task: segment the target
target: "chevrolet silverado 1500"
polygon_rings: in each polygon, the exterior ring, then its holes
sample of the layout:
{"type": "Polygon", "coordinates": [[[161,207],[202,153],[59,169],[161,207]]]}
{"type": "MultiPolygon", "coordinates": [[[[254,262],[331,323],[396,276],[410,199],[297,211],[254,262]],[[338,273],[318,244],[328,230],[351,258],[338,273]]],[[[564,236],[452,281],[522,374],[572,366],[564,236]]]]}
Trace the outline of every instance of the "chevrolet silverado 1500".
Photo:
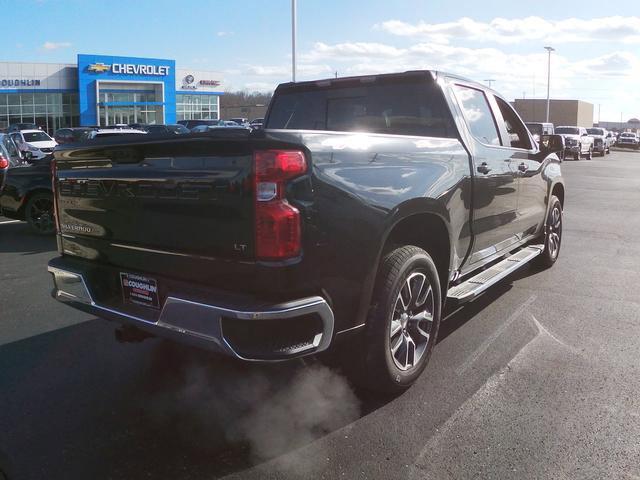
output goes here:
{"type": "Polygon", "coordinates": [[[542,135],[538,145],[509,103],[496,92],[472,81],[438,72],[415,72],[282,84],[276,90],[261,130],[241,132],[216,131],[174,138],[116,138],[56,147],[54,185],[59,256],[48,263],[54,282],[53,297],[79,309],[153,335],[168,337],[249,361],[277,361],[320,352],[337,344],[350,345],[350,366],[360,372],[359,380],[378,390],[397,391],[410,386],[424,369],[434,347],[444,306],[471,301],[508,274],[532,260],[545,268],[555,263],[561,246],[564,187],[557,151],[563,149],[561,137],[542,135]]]}

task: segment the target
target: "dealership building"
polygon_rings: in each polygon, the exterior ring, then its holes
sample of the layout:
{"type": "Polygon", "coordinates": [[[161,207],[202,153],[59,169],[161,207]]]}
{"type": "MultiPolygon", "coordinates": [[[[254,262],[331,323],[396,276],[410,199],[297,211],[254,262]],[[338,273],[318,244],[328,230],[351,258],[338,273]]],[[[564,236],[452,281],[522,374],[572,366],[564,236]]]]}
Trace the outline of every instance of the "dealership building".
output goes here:
{"type": "Polygon", "coordinates": [[[219,119],[220,104],[219,99],[223,93],[221,73],[190,69],[176,68],[175,60],[79,54],[75,64],[24,63],[20,62],[0,62],[0,130],[14,123],[35,123],[51,133],[62,127],[85,126],[143,123],[171,124],[184,119],[219,119]]]}

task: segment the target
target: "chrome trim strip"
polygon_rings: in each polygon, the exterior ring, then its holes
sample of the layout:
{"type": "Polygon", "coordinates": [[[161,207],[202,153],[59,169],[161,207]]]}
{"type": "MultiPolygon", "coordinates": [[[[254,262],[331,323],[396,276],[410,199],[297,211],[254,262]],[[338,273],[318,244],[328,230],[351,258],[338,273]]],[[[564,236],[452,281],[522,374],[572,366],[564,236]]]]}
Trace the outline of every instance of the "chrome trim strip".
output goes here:
{"type": "Polygon", "coordinates": [[[362,324],[349,328],[336,332],[336,336],[337,335],[351,331],[357,329],[364,327],[366,324],[367,323],[362,323],[362,324]]]}
{"type": "Polygon", "coordinates": [[[121,248],[145,252],[162,254],[178,256],[185,257],[190,257],[191,255],[183,253],[160,250],[134,246],[114,243],[110,243],[111,246],[121,248]]]}

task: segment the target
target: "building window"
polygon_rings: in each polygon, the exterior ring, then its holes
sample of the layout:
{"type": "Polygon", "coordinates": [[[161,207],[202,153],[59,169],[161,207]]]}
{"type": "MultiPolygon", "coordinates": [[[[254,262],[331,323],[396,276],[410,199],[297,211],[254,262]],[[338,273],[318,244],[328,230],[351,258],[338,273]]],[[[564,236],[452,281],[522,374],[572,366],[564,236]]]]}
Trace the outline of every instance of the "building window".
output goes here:
{"type": "Polygon", "coordinates": [[[177,120],[208,119],[219,119],[219,95],[189,94],[176,94],[176,116],[177,120]]]}
{"type": "Polygon", "coordinates": [[[52,135],[57,129],[65,127],[74,127],[79,125],[78,93],[41,93],[33,92],[31,93],[16,93],[0,94],[0,130],[5,128],[14,123],[34,123],[41,127],[52,135]]]}

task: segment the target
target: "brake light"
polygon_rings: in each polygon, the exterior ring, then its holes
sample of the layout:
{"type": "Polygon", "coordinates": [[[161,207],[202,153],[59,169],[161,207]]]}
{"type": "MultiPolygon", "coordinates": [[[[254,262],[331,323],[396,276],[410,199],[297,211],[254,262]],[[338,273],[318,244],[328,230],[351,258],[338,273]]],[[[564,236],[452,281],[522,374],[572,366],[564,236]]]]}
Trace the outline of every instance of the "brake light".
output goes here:
{"type": "Polygon", "coordinates": [[[301,223],[299,210],[288,203],[285,197],[286,182],[305,173],[307,169],[304,153],[300,151],[284,150],[265,150],[254,152],[255,182],[255,214],[256,258],[264,260],[279,260],[299,256],[301,249],[301,223]]]}
{"type": "Polygon", "coordinates": [[[8,167],[9,166],[9,162],[7,158],[3,155],[0,152],[0,169],[3,169],[8,167]]]}

